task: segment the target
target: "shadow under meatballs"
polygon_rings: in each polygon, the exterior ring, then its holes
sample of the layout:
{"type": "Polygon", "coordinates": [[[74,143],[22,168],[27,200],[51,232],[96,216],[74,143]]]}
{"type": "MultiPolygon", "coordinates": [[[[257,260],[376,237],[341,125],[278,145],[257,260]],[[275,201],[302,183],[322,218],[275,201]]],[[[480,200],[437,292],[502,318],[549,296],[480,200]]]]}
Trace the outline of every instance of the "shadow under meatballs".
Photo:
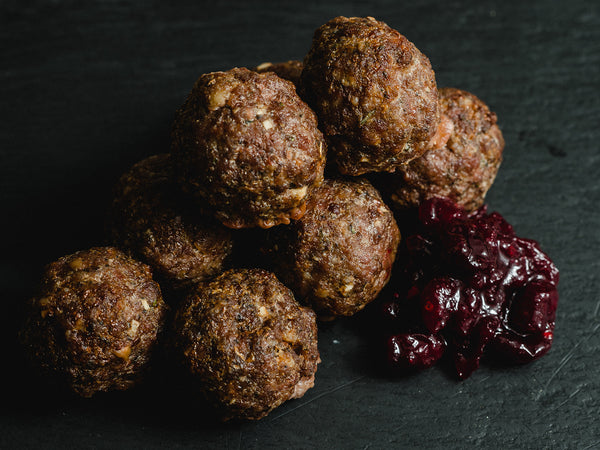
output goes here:
{"type": "Polygon", "coordinates": [[[337,319],[341,328],[348,334],[352,334],[358,337],[357,344],[346,350],[347,363],[357,372],[362,373],[366,376],[374,378],[387,379],[409,376],[412,374],[402,374],[394,373],[386,363],[386,353],[385,349],[386,335],[382,328],[378,315],[379,303],[378,298],[368,305],[361,311],[350,317],[337,319]]]}
{"type": "Polygon", "coordinates": [[[22,417],[31,420],[48,416],[64,415],[74,417],[78,423],[97,423],[99,418],[140,428],[148,426],[156,429],[181,430],[195,430],[224,428],[231,425],[221,423],[211,407],[204,400],[183,372],[163,355],[156,355],[152,369],[147,373],[145,379],[136,386],[125,391],[98,392],[90,398],[80,397],[57,380],[49,379],[30,367],[24,357],[16,353],[10,356],[15,366],[3,372],[3,384],[11,387],[5,391],[2,404],[2,413],[17,418],[22,417]]]}

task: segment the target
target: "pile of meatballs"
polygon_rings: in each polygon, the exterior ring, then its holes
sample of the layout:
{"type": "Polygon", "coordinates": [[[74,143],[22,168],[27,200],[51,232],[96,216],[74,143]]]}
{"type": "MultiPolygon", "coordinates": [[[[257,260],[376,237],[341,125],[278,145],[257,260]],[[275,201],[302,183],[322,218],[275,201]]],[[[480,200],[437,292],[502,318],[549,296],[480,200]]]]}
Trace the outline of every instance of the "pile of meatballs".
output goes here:
{"type": "Polygon", "coordinates": [[[496,175],[505,145],[494,114],[475,95],[453,88],[438,89],[430,61],[405,36],[376,19],[338,17],[317,28],[310,49],[303,62],[265,63],[251,70],[243,68],[205,74],[199,77],[174,119],[171,151],[138,161],[118,182],[107,222],[108,246],[83,250],[47,265],[38,294],[32,299],[20,337],[34,366],[86,398],[100,391],[128,389],[142,379],[160,345],[167,348],[222,419],[260,419],[286,400],[300,397],[313,386],[318,363],[317,322],[353,315],[375,299],[389,280],[401,236],[395,217],[435,196],[447,197],[468,210],[479,208],[496,175]]]}

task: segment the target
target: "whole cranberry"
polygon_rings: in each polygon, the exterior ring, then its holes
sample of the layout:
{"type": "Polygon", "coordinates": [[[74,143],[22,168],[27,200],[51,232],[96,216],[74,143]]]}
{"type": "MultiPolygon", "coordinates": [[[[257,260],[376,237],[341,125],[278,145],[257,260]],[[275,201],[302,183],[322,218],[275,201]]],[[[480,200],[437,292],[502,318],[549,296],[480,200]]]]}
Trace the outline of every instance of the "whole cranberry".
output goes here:
{"type": "Polygon", "coordinates": [[[435,335],[429,335],[414,333],[412,334],[406,333],[390,336],[387,342],[387,351],[388,363],[393,367],[397,369],[423,369],[431,366],[440,359],[444,352],[445,347],[445,343],[443,339],[435,335]]]}
{"type": "Polygon", "coordinates": [[[422,203],[419,209],[419,219],[423,225],[431,227],[444,227],[456,221],[463,219],[466,214],[464,210],[455,204],[451,200],[441,197],[437,197],[422,203]]]}
{"type": "Polygon", "coordinates": [[[433,333],[437,333],[445,327],[451,315],[458,307],[461,297],[461,293],[462,283],[458,280],[451,278],[433,278],[425,287],[421,294],[422,308],[422,317],[425,325],[429,332],[433,333]]]}
{"type": "Polygon", "coordinates": [[[508,314],[508,325],[516,331],[525,334],[541,334],[546,330],[548,323],[555,321],[556,310],[558,299],[558,294],[556,289],[552,284],[547,281],[541,280],[534,280],[517,292],[512,301],[508,314]]]}

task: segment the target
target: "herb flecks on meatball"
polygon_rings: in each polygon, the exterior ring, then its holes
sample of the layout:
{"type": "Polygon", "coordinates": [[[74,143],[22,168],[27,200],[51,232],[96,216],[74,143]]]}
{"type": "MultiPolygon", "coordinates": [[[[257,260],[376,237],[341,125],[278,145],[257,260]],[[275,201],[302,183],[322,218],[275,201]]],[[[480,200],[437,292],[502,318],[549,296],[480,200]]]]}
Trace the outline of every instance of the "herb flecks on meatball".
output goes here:
{"type": "Polygon", "coordinates": [[[211,216],[203,213],[178,189],[172,165],[172,158],[168,153],[149,157],[139,162],[123,175],[117,184],[108,228],[112,239],[121,246],[131,250],[154,268],[158,275],[173,287],[178,288],[209,279],[223,272],[228,256],[232,253],[233,241],[230,230],[222,225],[211,216]]]}
{"type": "Polygon", "coordinates": [[[313,307],[322,319],[352,315],[372,301],[388,281],[400,238],[400,233],[392,213],[382,200],[378,192],[365,180],[350,181],[327,180],[310,196],[305,216],[290,226],[275,230],[274,256],[276,271],[282,280],[293,289],[299,300],[313,307]]]}
{"type": "Polygon", "coordinates": [[[197,382],[199,388],[224,419],[260,419],[288,399],[299,398],[314,385],[314,376],[320,359],[317,347],[317,331],[315,315],[313,311],[298,304],[290,290],[286,287],[271,273],[261,269],[237,269],[227,271],[211,282],[199,285],[179,307],[174,320],[174,338],[178,356],[197,382]]]}
{"type": "Polygon", "coordinates": [[[82,396],[89,397],[99,391],[122,390],[129,388],[139,381],[148,365],[166,314],[166,309],[158,284],[153,281],[149,267],[112,247],[98,247],[68,255],[48,265],[43,276],[40,294],[31,300],[26,322],[21,332],[21,340],[32,363],[82,396]]]}
{"type": "Polygon", "coordinates": [[[326,150],[323,137],[318,128],[315,114],[298,96],[292,83],[282,79],[273,73],[257,73],[244,68],[238,68],[225,72],[217,72],[201,75],[176,117],[173,134],[173,151],[180,173],[180,179],[184,189],[212,208],[216,217],[228,227],[239,228],[258,226],[266,228],[279,224],[284,224],[303,216],[307,194],[322,182],[326,150]]]}
{"type": "Polygon", "coordinates": [[[446,145],[436,150],[430,150],[420,157],[399,168],[396,173],[383,177],[383,189],[391,190],[391,204],[401,209],[419,206],[423,201],[435,197],[446,197],[469,211],[475,210],[483,205],[485,197],[495,178],[502,160],[504,141],[502,134],[497,124],[497,116],[478,98],[469,92],[452,88],[441,88],[440,94],[442,113],[451,120],[452,130],[446,145]]]}
{"type": "Polygon", "coordinates": [[[321,127],[328,142],[331,157],[342,174],[359,175],[369,172],[389,171],[421,155],[430,147],[443,145],[443,134],[437,136],[440,120],[439,103],[434,72],[428,59],[405,37],[384,23],[371,18],[336,17],[316,30],[311,47],[304,61],[304,69],[301,76],[302,95],[317,113],[321,127]]]}

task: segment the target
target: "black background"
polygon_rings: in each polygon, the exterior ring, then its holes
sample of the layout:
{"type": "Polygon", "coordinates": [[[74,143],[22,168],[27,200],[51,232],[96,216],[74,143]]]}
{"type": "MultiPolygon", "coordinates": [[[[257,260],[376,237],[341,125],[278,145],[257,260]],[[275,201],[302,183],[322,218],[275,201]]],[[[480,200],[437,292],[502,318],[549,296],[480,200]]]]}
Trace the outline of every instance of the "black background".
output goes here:
{"type": "Polygon", "coordinates": [[[92,447],[203,448],[594,448],[600,448],[600,263],[600,182],[600,3],[587,1],[421,1],[301,2],[85,1],[1,1],[0,6],[0,189],[2,230],[0,280],[3,378],[0,417],[0,448],[92,447]],[[200,73],[304,57],[315,28],[336,15],[376,16],[408,37],[431,59],[439,85],[459,87],[477,94],[497,113],[506,141],[504,162],[487,199],[490,208],[503,214],[522,236],[537,239],[561,270],[560,297],[554,346],[547,356],[527,366],[507,368],[484,366],[462,383],[437,368],[400,380],[379,375],[369,368],[364,339],[356,332],[356,320],[341,320],[320,330],[321,362],[314,387],[301,399],[288,402],[257,423],[220,425],[205,415],[186,392],[161,377],[132,392],[102,395],[86,401],[57,393],[25,370],[15,336],[21,305],[34,291],[43,265],[68,253],[103,242],[103,217],[111,189],[119,175],[144,156],[167,151],[173,114],[200,73]]]}

